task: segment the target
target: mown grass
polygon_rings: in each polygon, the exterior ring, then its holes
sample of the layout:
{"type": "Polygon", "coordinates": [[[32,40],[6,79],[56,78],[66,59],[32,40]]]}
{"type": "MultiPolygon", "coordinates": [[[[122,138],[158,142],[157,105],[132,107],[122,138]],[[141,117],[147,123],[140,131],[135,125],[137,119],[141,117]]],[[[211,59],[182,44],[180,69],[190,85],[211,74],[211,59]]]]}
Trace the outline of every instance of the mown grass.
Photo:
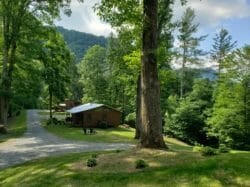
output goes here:
{"type": "Polygon", "coordinates": [[[22,111],[20,115],[12,119],[11,120],[7,127],[8,131],[8,133],[6,134],[0,134],[0,143],[3,142],[4,142],[12,138],[17,138],[21,136],[25,133],[27,129],[26,116],[26,111],[22,111]]]}
{"type": "MultiPolygon", "coordinates": [[[[96,129],[94,130],[98,133],[94,134],[84,134],[83,130],[80,128],[69,127],[64,125],[45,125],[45,120],[43,123],[44,128],[50,132],[60,137],[70,140],[84,141],[91,142],[96,142],[117,143],[131,143],[135,144],[139,141],[134,139],[135,132],[135,129],[126,127],[121,125],[117,128],[101,129],[96,129]]],[[[164,139],[170,149],[175,150],[181,150],[192,151],[192,146],[190,146],[184,143],[173,138],[164,137],[164,139]]]]}
{"type": "Polygon", "coordinates": [[[93,168],[86,168],[86,160],[91,157],[91,153],[72,154],[65,156],[37,160],[6,169],[0,171],[0,186],[19,186],[36,187],[51,186],[55,187],[78,186],[83,186],[108,187],[113,186],[144,187],[149,187],[157,186],[161,187],[193,186],[210,187],[250,186],[250,152],[238,152],[223,154],[212,157],[203,157],[198,153],[183,151],[170,151],[143,149],[133,149],[133,150],[118,152],[94,152],[98,155],[97,159],[98,165],[93,168]],[[135,159],[144,159],[150,166],[145,169],[135,169],[135,159]]]}
{"type": "Polygon", "coordinates": [[[94,134],[84,134],[83,129],[79,128],[70,127],[63,125],[44,125],[45,129],[46,129],[50,132],[58,136],[62,137],[66,139],[73,140],[85,141],[92,142],[112,142],[116,143],[120,142],[129,143],[134,143],[137,142],[133,139],[134,135],[134,130],[135,129],[122,127],[105,129],[95,129],[96,133],[94,134]]]}

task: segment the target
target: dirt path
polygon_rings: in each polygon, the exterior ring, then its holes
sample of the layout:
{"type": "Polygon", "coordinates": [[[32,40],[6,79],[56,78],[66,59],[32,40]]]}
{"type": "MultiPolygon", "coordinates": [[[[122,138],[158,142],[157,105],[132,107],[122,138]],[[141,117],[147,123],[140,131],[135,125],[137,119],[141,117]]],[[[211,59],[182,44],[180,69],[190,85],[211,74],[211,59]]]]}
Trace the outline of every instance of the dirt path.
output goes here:
{"type": "Polygon", "coordinates": [[[23,137],[15,139],[12,139],[6,142],[0,144],[0,168],[3,168],[15,165],[26,161],[43,157],[51,156],[56,155],[60,155],[68,153],[86,152],[93,151],[104,150],[127,149],[134,146],[129,144],[123,143],[99,143],[79,142],[66,140],[55,136],[49,133],[41,126],[40,121],[39,115],[37,110],[27,110],[27,131],[23,137]]]}

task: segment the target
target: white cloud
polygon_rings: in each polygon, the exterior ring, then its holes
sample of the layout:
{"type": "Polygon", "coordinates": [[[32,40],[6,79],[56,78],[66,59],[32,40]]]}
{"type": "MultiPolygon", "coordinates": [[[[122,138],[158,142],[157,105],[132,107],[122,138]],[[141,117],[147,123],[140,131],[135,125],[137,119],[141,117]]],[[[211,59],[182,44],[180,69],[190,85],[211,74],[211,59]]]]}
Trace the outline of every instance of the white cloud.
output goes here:
{"type": "Polygon", "coordinates": [[[97,35],[101,35],[108,36],[112,30],[111,26],[108,24],[100,20],[98,16],[95,13],[92,7],[93,7],[95,3],[99,2],[99,0],[84,0],[84,3],[80,3],[76,0],[72,0],[71,4],[72,16],[68,17],[62,14],[61,16],[61,20],[55,21],[56,25],[59,25],[69,29],[71,29],[83,32],[90,33],[97,35]]]}
{"type": "MultiPolygon", "coordinates": [[[[189,0],[186,6],[190,6],[195,9],[196,17],[196,21],[200,23],[201,33],[203,28],[207,29],[208,28],[225,27],[225,20],[228,20],[236,18],[241,18],[250,17],[250,5],[249,0],[189,0]]],[[[109,24],[102,22],[99,18],[94,12],[92,8],[95,3],[100,2],[100,0],[84,0],[84,3],[80,3],[76,0],[72,0],[71,6],[72,12],[71,18],[63,15],[61,21],[56,21],[56,25],[60,25],[66,28],[80,31],[90,33],[97,35],[101,35],[108,36],[112,30],[111,26],[109,24]]],[[[176,0],[177,3],[174,6],[174,16],[175,20],[179,19],[184,12],[185,8],[180,5],[180,0],[176,0]]]]}
{"type": "Polygon", "coordinates": [[[177,19],[180,18],[185,8],[188,6],[192,7],[195,11],[197,20],[197,22],[199,22],[201,26],[204,26],[215,27],[219,25],[224,21],[229,19],[250,17],[250,6],[247,0],[190,0],[186,6],[185,7],[181,7],[180,3],[177,3],[174,7],[175,18],[177,19]]]}

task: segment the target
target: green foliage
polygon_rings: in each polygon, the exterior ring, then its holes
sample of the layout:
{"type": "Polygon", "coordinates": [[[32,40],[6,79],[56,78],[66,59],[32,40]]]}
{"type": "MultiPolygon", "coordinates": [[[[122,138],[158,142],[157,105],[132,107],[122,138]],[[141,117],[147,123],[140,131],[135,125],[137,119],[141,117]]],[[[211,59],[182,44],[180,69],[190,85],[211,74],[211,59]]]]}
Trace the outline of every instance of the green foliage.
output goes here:
{"type": "Polygon", "coordinates": [[[201,151],[203,147],[203,146],[199,144],[195,144],[197,145],[193,146],[193,151],[196,152],[201,152],[201,151]]]}
{"type": "Polygon", "coordinates": [[[99,155],[95,153],[90,156],[93,158],[97,158],[98,156],[99,155]]]}
{"type": "Polygon", "coordinates": [[[139,73],[140,65],[140,52],[135,48],[138,46],[132,46],[131,43],[136,42],[132,32],[126,28],[119,33],[118,38],[110,37],[108,45],[107,52],[106,60],[108,64],[110,71],[110,75],[108,79],[109,83],[108,90],[109,96],[110,94],[109,100],[112,105],[120,108],[123,113],[123,121],[127,114],[131,113],[135,111],[136,86],[137,78],[139,73]]]}
{"type": "Polygon", "coordinates": [[[3,135],[1,133],[0,136],[0,142],[4,142],[8,140],[13,138],[17,138],[23,136],[27,129],[27,116],[26,111],[22,110],[20,114],[12,118],[12,119],[7,129],[8,133],[3,135]]]}
{"type": "Polygon", "coordinates": [[[52,125],[57,124],[58,120],[55,118],[49,118],[47,122],[45,123],[48,125],[52,125]]]}
{"type": "Polygon", "coordinates": [[[6,127],[2,125],[0,125],[0,134],[7,134],[7,132],[8,132],[6,127]]]}
{"type": "Polygon", "coordinates": [[[134,111],[133,113],[128,114],[125,119],[126,124],[127,124],[132,127],[136,127],[135,126],[136,115],[134,111]]]}
{"type": "Polygon", "coordinates": [[[107,67],[105,63],[105,56],[106,52],[105,48],[104,48],[100,46],[96,45],[90,48],[89,48],[81,63],[80,63],[78,67],[81,75],[81,80],[80,80],[83,86],[84,96],[82,100],[84,101],[82,102],[91,102],[102,103],[106,104],[107,98],[107,83],[108,85],[107,78],[107,67]]]}
{"type": "Polygon", "coordinates": [[[225,146],[227,145],[223,144],[220,144],[219,147],[218,151],[220,152],[218,153],[228,153],[230,150],[231,149],[225,146]]]}
{"type": "Polygon", "coordinates": [[[43,64],[43,68],[42,73],[44,81],[47,86],[48,93],[49,99],[50,118],[52,118],[52,111],[51,113],[52,108],[53,98],[55,98],[59,100],[59,101],[63,101],[65,98],[67,94],[67,88],[69,87],[70,79],[69,73],[70,73],[69,69],[72,58],[71,54],[64,41],[61,35],[59,35],[56,31],[52,30],[48,33],[49,37],[48,35],[49,40],[45,43],[44,44],[43,49],[40,55],[40,58],[43,64]]]}
{"type": "MultiPolygon", "coordinates": [[[[15,80],[13,73],[15,72],[16,64],[34,60],[40,60],[38,52],[42,43],[41,39],[45,34],[41,28],[47,28],[43,25],[50,25],[55,18],[59,17],[60,11],[61,10],[65,11],[63,12],[69,15],[70,11],[69,7],[71,0],[39,1],[29,1],[27,0],[15,2],[15,1],[6,0],[0,2],[1,14],[2,41],[3,54],[4,58],[2,58],[1,87],[1,101],[5,107],[1,107],[1,113],[0,119],[6,126],[8,111],[10,103],[19,104],[12,101],[12,97],[6,96],[5,93],[12,96],[12,92],[14,92],[12,86],[13,80],[15,80]]],[[[35,100],[33,96],[32,98],[28,103],[29,106],[35,100]]],[[[26,99],[26,93],[22,95],[17,96],[26,99]]],[[[82,3],[82,0],[78,1],[82,3]]]]}
{"type": "Polygon", "coordinates": [[[193,36],[197,33],[199,24],[194,24],[195,14],[194,10],[189,7],[188,7],[183,14],[181,20],[178,24],[179,28],[178,29],[179,33],[177,37],[180,43],[180,46],[177,51],[178,56],[177,57],[181,58],[182,62],[181,61],[180,82],[180,96],[181,98],[185,95],[186,91],[184,87],[189,84],[186,81],[186,68],[188,64],[188,63],[195,64],[199,63],[199,59],[202,54],[203,56],[203,51],[198,48],[200,44],[200,42],[204,40],[206,36],[195,37],[193,36]]]}
{"type": "Polygon", "coordinates": [[[211,83],[207,80],[196,80],[193,87],[193,91],[185,98],[181,99],[179,105],[176,97],[170,97],[168,103],[174,108],[169,108],[166,114],[166,124],[164,128],[167,133],[184,141],[193,144],[196,142],[203,144],[209,144],[206,134],[206,112],[211,105],[212,93],[213,89],[211,83]]]}
{"type": "Polygon", "coordinates": [[[107,121],[100,121],[97,123],[97,127],[101,129],[106,129],[110,127],[107,121]]]}
{"type": "Polygon", "coordinates": [[[223,68],[223,61],[227,56],[236,46],[236,41],[233,42],[232,39],[232,37],[227,30],[223,28],[224,29],[221,29],[219,33],[217,33],[214,39],[214,43],[212,46],[211,55],[213,60],[215,60],[218,64],[219,68],[219,74],[223,68]]]}
{"type": "Polygon", "coordinates": [[[105,47],[107,44],[107,39],[102,36],[97,36],[90,34],[79,32],[80,31],[69,30],[62,27],[57,27],[57,30],[63,35],[64,39],[66,42],[71,51],[75,54],[76,58],[76,63],[79,63],[81,60],[85,55],[88,49],[95,45],[101,45],[99,46],[105,47]]]}
{"type": "Polygon", "coordinates": [[[218,137],[220,141],[220,144],[224,144],[228,147],[236,149],[249,149],[250,141],[249,134],[249,109],[248,105],[249,101],[249,86],[248,88],[249,80],[249,73],[250,65],[248,60],[250,54],[247,47],[246,47],[241,50],[228,56],[223,63],[225,72],[221,72],[219,81],[216,89],[214,94],[214,98],[215,102],[213,108],[211,116],[208,120],[208,124],[210,125],[210,134],[218,137]]]}
{"type": "Polygon", "coordinates": [[[205,146],[206,147],[201,147],[201,151],[200,149],[202,156],[213,156],[217,154],[217,150],[211,147],[205,146]]]}
{"type": "Polygon", "coordinates": [[[141,169],[145,168],[149,166],[146,161],[142,159],[138,159],[137,161],[136,159],[135,166],[136,169],[141,169]]]}
{"type": "Polygon", "coordinates": [[[97,162],[96,158],[89,158],[87,161],[87,166],[89,167],[93,167],[97,166],[97,162]]]}

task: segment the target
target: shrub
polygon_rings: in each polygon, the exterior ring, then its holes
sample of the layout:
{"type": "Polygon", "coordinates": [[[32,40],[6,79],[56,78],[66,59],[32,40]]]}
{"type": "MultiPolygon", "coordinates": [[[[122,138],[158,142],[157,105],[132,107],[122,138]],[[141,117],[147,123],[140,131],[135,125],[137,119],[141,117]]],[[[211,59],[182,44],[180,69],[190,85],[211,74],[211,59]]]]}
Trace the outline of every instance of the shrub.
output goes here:
{"type": "Polygon", "coordinates": [[[136,169],[140,169],[148,167],[148,164],[146,163],[147,162],[141,159],[137,160],[136,160],[135,164],[136,164],[135,168],[136,166],[136,169]]]}
{"type": "Polygon", "coordinates": [[[93,158],[97,158],[98,156],[98,154],[92,154],[91,157],[93,158]]]}
{"type": "Polygon", "coordinates": [[[7,134],[7,130],[4,125],[1,125],[0,123],[0,134],[7,134]]]}
{"type": "Polygon", "coordinates": [[[135,112],[129,114],[125,117],[125,121],[130,127],[135,128],[136,114],[135,112]]]}
{"type": "Polygon", "coordinates": [[[217,153],[216,149],[209,147],[201,147],[201,152],[202,156],[212,156],[217,154],[217,153]]]}
{"type": "Polygon", "coordinates": [[[48,119],[46,123],[48,125],[56,125],[60,123],[60,121],[56,118],[50,118],[52,119],[48,119]]]}
{"type": "Polygon", "coordinates": [[[97,160],[94,158],[89,158],[87,161],[87,166],[89,167],[93,167],[97,165],[97,160]]]}
{"type": "Polygon", "coordinates": [[[201,152],[201,151],[203,147],[201,146],[196,145],[196,146],[193,147],[193,151],[196,152],[201,152]]]}
{"type": "Polygon", "coordinates": [[[228,153],[230,150],[228,147],[227,148],[225,144],[220,144],[219,149],[219,153],[228,153]]]}
{"type": "Polygon", "coordinates": [[[106,129],[110,126],[109,125],[107,121],[99,121],[97,125],[97,126],[102,129],[106,129]]]}

